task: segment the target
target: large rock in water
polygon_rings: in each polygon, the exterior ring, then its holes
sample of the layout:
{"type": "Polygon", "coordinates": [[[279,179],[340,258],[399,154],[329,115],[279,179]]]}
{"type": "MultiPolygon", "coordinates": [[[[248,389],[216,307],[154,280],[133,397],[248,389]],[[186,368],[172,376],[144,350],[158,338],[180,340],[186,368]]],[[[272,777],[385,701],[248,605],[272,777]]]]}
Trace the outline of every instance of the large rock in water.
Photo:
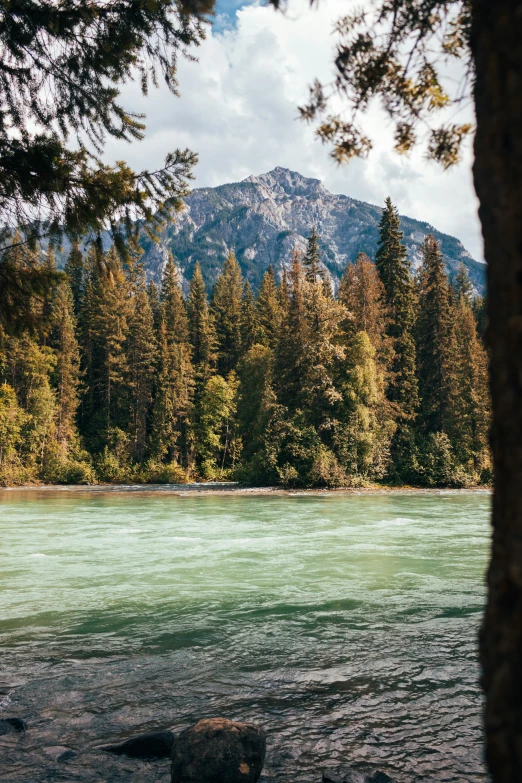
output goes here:
{"type": "Polygon", "coordinates": [[[138,735],[120,744],[107,746],[103,747],[103,750],[118,755],[125,755],[134,758],[144,759],[167,758],[171,756],[174,739],[173,733],[169,731],[159,731],[138,735]]]}
{"type": "Polygon", "coordinates": [[[0,720],[0,735],[6,735],[4,734],[24,732],[27,730],[27,725],[22,719],[18,718],[5,718],[0,720]]]}
{"type": "Polygon", "coordinates": [[[172,760],[172,783],[257,783],[264,763],[266,748],[266,736],[263,730],[255,725],[235,722],[220,717],[201,721],[180,733],[174,740],[172,760]]]}

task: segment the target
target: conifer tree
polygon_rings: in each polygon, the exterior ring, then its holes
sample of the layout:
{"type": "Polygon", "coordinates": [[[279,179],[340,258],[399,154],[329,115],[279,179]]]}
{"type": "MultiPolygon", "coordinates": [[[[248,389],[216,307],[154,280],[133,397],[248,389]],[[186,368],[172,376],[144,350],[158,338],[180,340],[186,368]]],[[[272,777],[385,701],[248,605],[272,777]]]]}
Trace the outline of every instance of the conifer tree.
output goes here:
{"type": "Polygon", "coordinates": [[[473,300],[473,288],[465,265],[461,262],[458,273],[455,278],[453,286],[457,299],[463,299],[470,307],[473,300]]]}
{"type": "Polygon", "coordinates": [[[89,380],[91,387],[90,402],[85,423],[85,431],[93,450],[98,451],[109,442],[113,428],[124,430],[127,424],[128,398],[128,371],[126,348],[131,303],[128,283],[117,251],[112,247],[103,259],[103,264],[95,264],[92,273],[92,290],[88,291],[86,320],[88,332],[88,340],[92,342],[90,355],[89,380]]]}
{"type": "Polygon", "coordinates": [[[190,285],[189,296],[187,302],[188,321],[193,361],[197,380],[206,382],[210,376],[216,363],[216,335],[213,320],[208,305],[205,285],[203,279],[199,262],[195,266],[193,275],[190,285]]]}
{"type": "Polygon", "coordinates": [[[368,336],[377,353],[377,358],[381,357],[385,350],[386,334],[388,323],[385,301],[385,292],[384,287],[377,273],[376,268],[365,253],[359,253],[354,264],[349,264],[346,268],[341,279],[338,292],[339,301],[344,305],[349,315],[345,322],[345,331],[350,337],[360,332],[365,332],[368,336]]]}
{"type": "Polygon", "coordinates": [[[78,342],[76,336],[77,323],[74,314],[74,306],[73,295],[69,283],[63,281],[58,286],[55,292],[52,305],[52,329],[50,343],[55,352],[56,362],[53,372],[53,379],[56,392],[57,411],[56,416],[56,438],[64,458],[66,458],[71,448],[77,441],[77,434],[76,415],[79,402],[79,388],[80,356],[78,342]]]}
{"type": "Polygon", "coordinates": [[[156,341],[153,314],[146,288],[144,278],[139,283],[134,296],[130,315],[126,349],[128,370],[129,398],[129,423],[128,428],[131,438],[132,458],[138,462],[142,461],[145,455],[147,444],[149,422],[155,370],[156,354],[156,341]]]}
{"type": "Polygon", "coordinates": [[[398,212],[388,197],[379,226],[380,236],[376,259],[376,267],[384,287],[386,305],[389,316],[387,327],[387,335],[393,339],[394,357],[389,378],[387,393],[390,400],[394,403],[400,431],[404,425],[413,422],[418,403],[418,397],[414,333],[415,315],[415,296],[406,249],[402,242],[398,212]]]}
{"type": "Polygon", "coordinates": [[[297,249],[294,253],[289,278],[289,295],[288,308],[283,320],[280,337],[276,349],[276,364],[275,381],[277,388],[278,401],[292,412],[297,409],[306,371],[306,366],[305,362],[308,343],[308,327],[304,289],[305,281],[301,261],[297,249]]]}
{"type": "Polygon", "coordinates": [[[476,323],[471,307],[464,297],[461,297],[456,309],[455,325],[456,343],[454,375],[455,379],[454,393],[451,400],[452,416],[450,434],[454,450],[459,460],[473,475],[475,481],[480,481],[490,466],[490,457],[488,445],[488,438],[490,422],[490,402],[488,384],[488,360],[486,351],[477,333],[476,323]]]}
{"type": "Polygon", "coordinates": [[[171,255],[169,257],[164,273],[161,293],[161,320],[159,336],[159,368],[153,415],[153,449],[158,456],[186,465],[190,458],[190,417],[192,405],[194,380],[186,307],[182,295],[178,270],[171,255]]]}
{"type": "Polygon", "coordinates": [[[256,307],[256,300],[251,286],[249,281],[245,279],[243,290],[241,305],[241,350],[242,354],[246,353],[256,341],[258,329],[258,323],[256,307]]]}
{"type": "Polygon", "coordinates": [[[85,284],[85,266],[83,254],[80,249],[79,243],[78,239],[74,239],[72,245],[71,250],[66,260],[64,270],[68,277],[73,299],[74,311],[75,315],[78,316],[85,284]]]}
{"type": "Polygon", "coordinates": [[[236,366],[241,354],[241,311],[243,284],[240,268],[233,252],[231,252],[224,263],[223,269],[214,287],[212,295],[211,307],[215,324],[217,339],[218,361],[218,369],[221,375],[225,376],[236,366]]]}
{"type": "MultiPolygon", "coordinates": [[[[262,344],[274,349],[280,333],[283,314],[283,309],[281,305],[281,297],[276,284],[272,266],[270,265],[263,277],[257,299],[257,308],[258,330],[257,341],[262,344]]],[[[283,285],[286,290],[287,286],[286,277],[286,272],[284,272],[285,279],[283,285]]]]}
{"type": "Polygon", "coordinates": [[[426,433],[447,432],[454,388],[455,348],[454,325],[449,286],[444,267],[444,261],[438,244],[431,234],[425,240],[422,249],[423,258],[420,277],[419,311],[417,326],[417,344],[420,409],[419,413],[422,425],[426,433]]]}
{"type": "Polygon", "coordinates": [[[321,266],[321,261],[319,245],[319,236],[314,225],[311,235],[307,238],[307,248],[303,260],[303,266],[306,280],[309,282],[314,282],[324,277],[324,272],[321,266]]]}

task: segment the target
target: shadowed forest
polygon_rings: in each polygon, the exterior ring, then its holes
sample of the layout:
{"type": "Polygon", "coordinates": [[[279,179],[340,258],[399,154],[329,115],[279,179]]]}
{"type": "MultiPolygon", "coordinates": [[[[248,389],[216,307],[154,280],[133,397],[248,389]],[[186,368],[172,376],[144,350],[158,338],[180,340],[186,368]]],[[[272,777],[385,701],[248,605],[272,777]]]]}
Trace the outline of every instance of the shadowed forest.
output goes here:
{"type": "MultiPolygon", "coordinates": [[[[464,266],[454,280],[448,280],[439,246],[431,235],[424,240],[422,266],[412,275],[395,207],[387,200],[380,224],[380,242],[374,262],[362,253],[346,270],[336,293],[321,261],[317,232],[313,229],[303,258],[297,254],[279,281],[269,268],[255,294],[231,253],[209,297],[198,265],[184,296],[175,259],[168,258],[160,290],[146,279],[139,246],[130,246],[123,255],[114,248],[104,253],[95,245],[84,255],[76,242],[67,259],[64,275],[58,276],[51,304],[34,305],[33,331],[2,337],[0,347],[0,480],[4,485],[38,481],[63,483],[132,482],[152,483],[231,479],[250,484],[307,487],[367,486],[377,482],[433,487],[467,487],[491,482],[488,444],[489,410],[483,300],[474,293],[464,266]]],[[[40,260],[24,243],[13,243],[9,261],[13,267],[55,266],[52,249],[40,260]]]]}

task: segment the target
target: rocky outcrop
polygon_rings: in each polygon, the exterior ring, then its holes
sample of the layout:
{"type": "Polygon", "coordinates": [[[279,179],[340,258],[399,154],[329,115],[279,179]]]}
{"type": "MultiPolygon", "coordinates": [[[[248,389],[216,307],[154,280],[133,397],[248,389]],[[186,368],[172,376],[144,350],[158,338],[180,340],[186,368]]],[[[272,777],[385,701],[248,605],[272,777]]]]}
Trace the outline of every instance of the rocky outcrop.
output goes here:
{"type": "MultiPolygon", "coordinates": [[[[172,251],[180,267],[185,284],[191,278],[196,261],[200,262],[205,280],[210,285],[215,281],[230,250],[234,250],[244,273],[256,289],[268,265],[273,265],[277,273],[289,265],[294,249],[304,250],[307,237],[315,225],[320,236],[323,261],[334,282],[339,279],[347,263],[354,261],[359,251],[363,251],[373,258],[376,250],[381,207],[358,201],[345,195],[333,194],[326,190],[320,181],[277,166],[273,171],[259,176],[251,176],[241,182],[210,188],[197,189],[186,198],[186,209],[162,231],[160,244],[155,243],[143,236],[141,241],[146,250],[145,263],[149,277],[159,282],[168,252],[172,251]]],[[[401,225],[413,268],[419,265],[420,247],[426,234],[433,233],[441,245],[448,271],[455,274],[461,262],[465,264],[477,291],[483,293],[485,278],[485,265],[474,260],[457,239],[439,232],[429,224],[401,216],[401,225]]]]}
{"type": "Polygon", "coordinates": [[[172,758],[172,783],[257,783],[264,763],[266,748],[266,737],[264,731],[255,725],[235,722],[221,718],[202,720],[175,737],[172,758]]]}
{"type": "Polygon", "coordinates": [[[168,731],[159,731],[141,734],[127,740],[120,744],[105,746],[101,749],[116,755],[124,755],[134,758],[147,759],[170,758],[172,751],[174,740],[174,736],[172,732],[168,731]]]}

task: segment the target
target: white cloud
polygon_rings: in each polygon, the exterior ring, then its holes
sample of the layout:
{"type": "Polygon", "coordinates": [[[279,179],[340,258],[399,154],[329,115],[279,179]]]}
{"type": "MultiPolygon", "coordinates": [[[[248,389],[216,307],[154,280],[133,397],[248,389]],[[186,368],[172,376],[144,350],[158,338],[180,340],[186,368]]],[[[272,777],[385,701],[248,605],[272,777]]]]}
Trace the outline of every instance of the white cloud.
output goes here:
{"type": "Polygon", "coordinates": [[[328,81],[332,72],[333,22],[343,11],[343,0],[331,0],[311,9],[301,0],[291,0],[287,14],[275,13],[273,9],[254,5],[238,11],[236,28],[219,34],[211,33],[198,51],[199,63],[182,61],[179,68],[180,99],[176,99],[164,88],[154,91],[145,100],[134,84],[125,88],[124,105],[147,114],[147,135],[144,141],[129,146],[112,142],[107,145],[107,159],[125,158],[136,168],[155,168],[168,150],[186,146],[198,152],[200,161],[196,170],[196,186],[214,186],[264,172],[278,165],[297,170],[303,174],[320,178],[329,190],[380,205],[389,194],[403,214],[430,222],[439,229],[460,238],[475,258],[482,258],[482,244],[477,216],[477,203],[471,180],[471,151],[467,150],[463,163],[456,169],[444,173],[437,165],[425,160],[421,148],[408,159],[397,156],[393,151],[391,127],[383,112],[373,106],[366,121],[375,145],[368,159],[339,168],[329,157],[328,151],[314,136],[313,129],[297,119],[297,105],[306,99],[308,86],[315,77],[328,81]]]}

